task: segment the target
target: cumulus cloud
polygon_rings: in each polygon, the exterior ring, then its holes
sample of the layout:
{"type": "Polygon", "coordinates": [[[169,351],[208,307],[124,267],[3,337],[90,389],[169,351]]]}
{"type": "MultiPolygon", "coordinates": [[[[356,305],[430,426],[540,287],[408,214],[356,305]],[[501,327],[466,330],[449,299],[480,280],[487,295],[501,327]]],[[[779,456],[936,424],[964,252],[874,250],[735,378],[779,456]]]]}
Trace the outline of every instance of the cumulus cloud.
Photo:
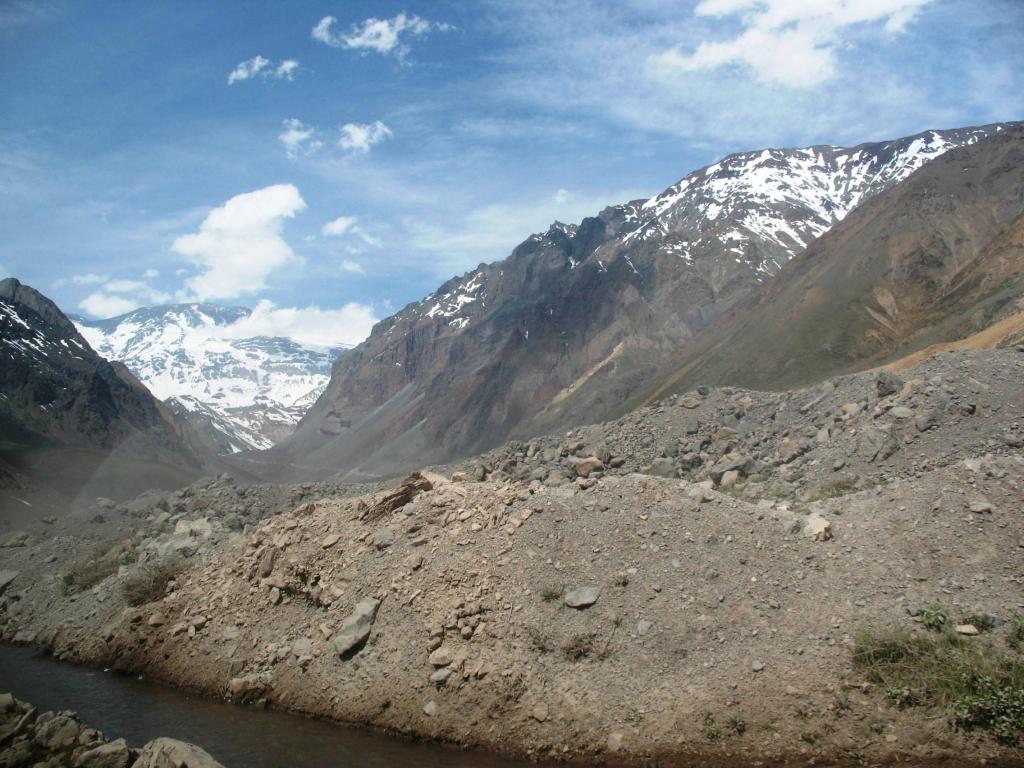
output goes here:
{"type": "Polygon", "coordinates": [[[156,278],[160,276],[160,271],[151,268],[144,271],[143,276],[144,279],[152,279],[156,278]]]}
{"type": "Polygon", "coordinates": [[[345,260],[341,262],[341,270],[361,275],[365,275],[366,273],[363,267],[357,262],[349,260],[345,260]]]}
{"type": "Polygon", "coordinates": [[[103,318],[108,318],[122,315],[140,307],[141,303],[132,299],[120,296],[112,296],[99,291],[89,295],[79,303],[79,307],[92,317],[103,318]]]}
{"type": "Polygon", "coordinates": [[[301,155],[311,154],[322,147],[322,142],[317,138],[317,132],[315,128],[306,125],[300,120],[296,118],[289,118],[283,121],[283,132],[279,135],[279,139],[285,147],[288,158],[293,159],[301,155]]]}
{"type": "Polygon", "coordinates": [[[742,31],[734,38],[723,41],[702,41],[691,54],[676,47],[651,57],[651,63],[656,68],[681,71],[712,70],[728,66],[746,67],[760,82],[799,88],[815,86],[833,76],[836,68],[835,52],[844,42],[844,33],[851,27],[870,23],[881,24],[886,33],[899,33],[930,0],[818,0],[814,2],[801,2],[793,0],[704,0],[694,9],[697,15],[720,18],[739,16],[742,31]]]}
{"type": "Polygon", "coordinates": [[[447,31],[453,28],[449,24],[431,22],[414,15],[410,15],[403,12],[390,19],[369,18],[358,24],[352,25],[346,34],[335,30],[337,19],[332,16],[323,17],[312,30],[313,39],[332,47],[358,50],[365,53],[371,51],[384,55],[393,54],[401,60],[408,55],[410,49],[406,39],[417,37],[422,37],[433,31],[447,31]]]}
{"type": "Polygon", "coordinates": [[[336,309],[323,309],[317,306],[301,307],[278,307],[270,300],[260,300],[250,315],[229,325],[211,328],[210,332],[222,338],[247,338],[255,336],[285,336],[305,345],[323,348],[345,345],[355,345],[365,339],[378,319],[370,306],[353,302],[336,309]]]}
{"type": "MultiPolygon", "coordinates": [[[[79,307],[91,316],[107,318],[123,314],[141,306],[168,303],[172,298],[170,294],[155,288],[144,280],[116,279],[109,280],[101,276],[90,274],[72,277],[69,282],[79,285],[90,285],[101,284],[100,288],[91,293],[79,303],[79,307]],[[74,282],[75,277],[84,279],[74,282]]],[[[147,275],[151,272],[156,270],[147,270],[147,275]]]]}
{"type": "Polygon", "coordinates": [[[391,129],[379,120],[369,124],[347,123],[341,127],[342,134],[337,145],[343,150],[349,152],[358,152],[367,153],[372,146],[393,136],[391,129]]]}
{"type": "Polygon", "coordinates": [[[228,85],[255,78],[283,80],[292,81],[300,63],[292,59],[283,60],[276,66],[269,60],[260,55],[258,55],[250,59],[239,63],[229,74],[227,81],[228,85]]]}
{"type": "Polygon", "coordinates": [[[281,235],[284,220],[293,217],[306,206],[297,188],[290,184],[279,184],[233,197],[208,215],[197,232],[177,238],[171,247],[175,252],[188,258],[203,271],[186,282],[187,289],[198,299],[228,299],[263,289],[267,277],[276,270],[298,259],[281,235]]]}
{"type": "Polygon", "coordinates": [[[353,217],[340,216],[322,226],[322,234],[325,236],[341,236],[351,229],[357,223],[357,218],[353,217]]]}

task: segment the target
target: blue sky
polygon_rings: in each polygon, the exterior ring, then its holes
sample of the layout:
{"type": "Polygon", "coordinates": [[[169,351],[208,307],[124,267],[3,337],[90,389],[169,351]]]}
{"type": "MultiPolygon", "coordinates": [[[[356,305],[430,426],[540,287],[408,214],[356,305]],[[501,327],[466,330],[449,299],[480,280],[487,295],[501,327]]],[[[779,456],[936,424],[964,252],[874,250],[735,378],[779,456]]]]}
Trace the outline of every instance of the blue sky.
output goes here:
{"type": "Polygon", "coordinates": [[[434,290],[444,279],[496,258],[555,219],[575,221],[613,203],[655,193],[729,151],[820,143],[843,144],[902,136],[922,130],[1024,118],[1024,4],[1016,0],[749,0],[564,2],[78,2],[5,0],[0,9],[0,271],[42,289],[68,311],[110,316],[136,305],[198,299],[260,307],[265,326],[319,343],[357,341],[377,319],[434,290]]]}

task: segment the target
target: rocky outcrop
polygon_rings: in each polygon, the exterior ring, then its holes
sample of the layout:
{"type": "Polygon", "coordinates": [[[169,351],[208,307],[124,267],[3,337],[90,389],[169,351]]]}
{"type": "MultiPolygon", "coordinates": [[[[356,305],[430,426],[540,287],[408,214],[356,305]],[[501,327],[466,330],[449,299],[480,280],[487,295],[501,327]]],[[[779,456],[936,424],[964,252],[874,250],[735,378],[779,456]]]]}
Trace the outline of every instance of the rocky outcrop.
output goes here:
{"type": "Polygon", "coordinates": [[[952,150],[923,167],[905,182],[867,202],[786,265],[774,279],[712,325],[681,353],[669,369],[653,378],[645,393],[655,398],[705,383],[765,388],[783,388],[887,362],[935,344],[972,338],[974,348],[990,348],[1024,339],[1024,127],[1015,126],[974,145],[952,150]]]}
{"type": "Polygon", "coordinates": [[[81,723],[77,715],[71,711],[38,713],[34,707],[6,693],[0,695],[0,765],[10,768],[37,766],[77,768],[225,768],[201,748],[178,740],[163,737],[153,740],[140,749],[131,749],[124,739],[109,740],[99,731],[81,723]]]}
{"type": "MultiPolygon", "coordinates": [[[[129,497],[149,487],[176,487],[204,473],[225,468],[203,445],[196,435],[157,401],[122,364],[108,362],[96,354],[67,317],[44,295],[10,277],[0,282],[0,431],[4,438],[0,451],[0,462],[12,467],[12,485],[30,488],[16,499],[0,493],[0,505],[6,511],[23,513],[34,479],[46,477],[44,492],[59,494],[66,502],[88,489],[88,495],[129,497]]],[[[61,507],[52,497],[46,497],[46,507],[61,507]]]]}

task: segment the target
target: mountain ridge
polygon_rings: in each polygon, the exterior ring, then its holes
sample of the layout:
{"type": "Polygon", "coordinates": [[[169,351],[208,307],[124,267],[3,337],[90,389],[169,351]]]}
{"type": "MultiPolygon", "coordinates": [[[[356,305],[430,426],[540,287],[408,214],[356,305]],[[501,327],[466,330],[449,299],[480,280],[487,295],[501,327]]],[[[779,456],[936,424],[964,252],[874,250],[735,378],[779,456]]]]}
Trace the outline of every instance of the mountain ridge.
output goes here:
{"type": "Polygon", "coordinates": [[[78,326],[94,347],[107,358],[123,361],[145,384],[179,416],[191,422],[217,453],[235,453],[245,450],[268,448],[288,434],[309,406],[310,396],[325,387],[332,361],[346,348],[340,346],[323,350],[305,346],[286,337],[259,335],[234,338],[226,329],[250,317],[253,311],[244,307],[230,307],[209,303],[186,303],[145,307],[105,320],[78,319],[78,326]]]}
{"type": "Polygon", "coordinates": [[[948,131],[928,131],[900,139],[841,148],[740,152],[696,171],[649,200],[610,206],[577,225],[556,225],[523,241],[506,259],[471,270],[376,325],[367,340],[336,361],[326,392],[304,417],[293,436],[270,452],[267,460],[359,476],[408,468],[419,459],[440,461],[480,451],[503,439],[554,431],[612,413],[692,337],[775,274],[790,259],[862,201],[895,184],[952,147],[976,142],[1013,124],[994,124],[948,131]],[[842,162],[844,184],[829,168],[842,162]]]}

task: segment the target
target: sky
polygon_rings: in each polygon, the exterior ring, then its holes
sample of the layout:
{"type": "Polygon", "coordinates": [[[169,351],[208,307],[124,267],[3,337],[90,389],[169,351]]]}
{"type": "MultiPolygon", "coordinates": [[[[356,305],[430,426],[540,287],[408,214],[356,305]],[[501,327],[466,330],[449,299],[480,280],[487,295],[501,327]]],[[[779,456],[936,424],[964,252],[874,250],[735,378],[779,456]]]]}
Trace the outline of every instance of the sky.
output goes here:
{"type": "Polygon", "coordinates": [[[249,326],[316,344],[357,343],[378,320],[425,296],[451,277],[508,255],[514,246],[556,220],[576,222],[608,205],[656,194],[690,172],[732,152],[775,146],[860,143],[944,128],[1024,118],[1024,2],[1014,0],[625,0],[365,2],[117,2],[0,0],[0,276],[12,275],[48,294],[67,312],[106,318],[146,305],[198,300],[259,308],[249,326]]]}

